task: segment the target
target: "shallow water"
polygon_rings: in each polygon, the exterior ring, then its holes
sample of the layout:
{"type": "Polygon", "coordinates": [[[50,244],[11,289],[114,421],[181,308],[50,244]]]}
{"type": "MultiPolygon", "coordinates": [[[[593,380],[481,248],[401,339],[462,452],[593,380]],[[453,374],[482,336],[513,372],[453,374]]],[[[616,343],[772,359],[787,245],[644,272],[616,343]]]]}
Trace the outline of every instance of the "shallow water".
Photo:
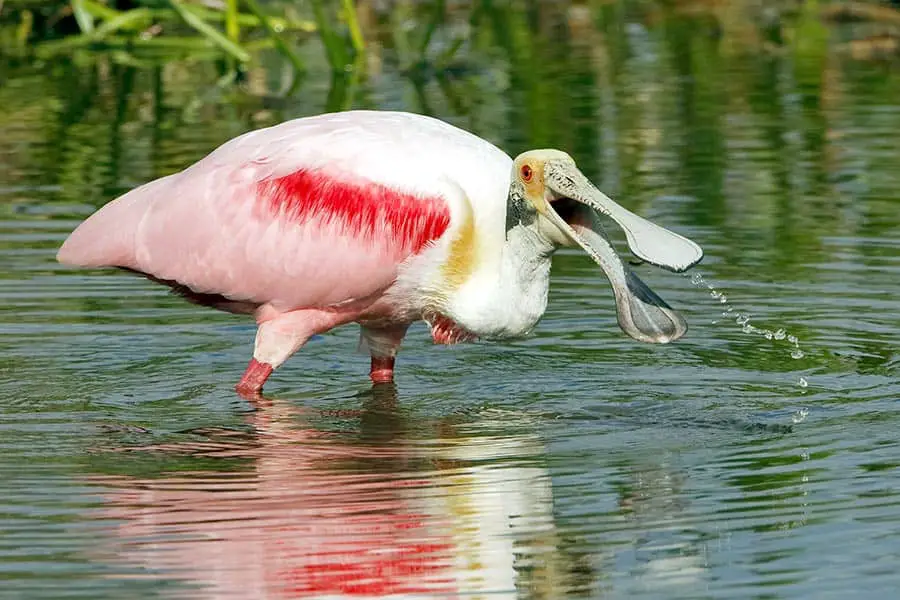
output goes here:
{"type": "Polygon", "coordinates": [[[814,68],[792,53],[738,52],[686,16],[656,23],[608,10],[581,37],[543,42],[554,59],[535,64],[539,82],[506,59],[501,44],[481,41],[450,80],[416,83],[400,74],[391,46],[379,47],[381,67],[349,91],[329,92],[329,77],[320,64],[291,99],[272,99],[255,89],[265,70],[239,90],[207,94],[219,76],[210,63],[172,62],[157,68],[127,69],[98,54],[65,61],[0,60],[0,589],[0,596],[15,598],[124,598],[450,597],[458,593],[506,598],[886,597],[900,585],[900,410],[900,169],[900,70],[895,63],[855,62],[834,44],[823,47],[814,68]],[[116,272],[70,270],[54,263],[55,250],[73,226],[99,206],[133,186],[183,167],[240,132],[336,105],[429,112],[475,131],[512,153],[546,144],[567,149],[600,187],[623,204],[702,243],[707,256],[692,278],[639,267],[638,273],[691,323],[687,338],[663,348],[632,342],[617,329],[610,290],[595,265],[573,251],[557,255],[548,314],[531,338],[511,344],[433,347],[423,326],[414,327],[401,356],[396,387],[369,387],[353,326],[314,340],[270,380],[267,403],[255,411],[231,390],[250,354],[254,329],[246,320],[189,305],[146,281],[116,272]]]}

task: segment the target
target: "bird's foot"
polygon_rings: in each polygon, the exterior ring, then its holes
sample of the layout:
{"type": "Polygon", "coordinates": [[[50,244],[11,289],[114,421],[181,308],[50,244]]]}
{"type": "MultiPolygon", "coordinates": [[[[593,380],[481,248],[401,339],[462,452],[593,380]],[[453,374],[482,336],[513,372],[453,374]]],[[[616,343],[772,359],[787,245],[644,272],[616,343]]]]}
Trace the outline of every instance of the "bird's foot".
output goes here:
{"type": "Polygon", "coordinates": [[[373,383],[389,383],[393,382],[395,357],[377,357],[373,356],[371,362],[370,377],[373,383]]]}
{"type": "Polygon", "coordinates": [[[241,379],[235,388],[239,395],[248,399],[258,399],[261,395],[263,385],[274,369],[271,365],[259,361],[254,357],[249,363],[241,379]]]}

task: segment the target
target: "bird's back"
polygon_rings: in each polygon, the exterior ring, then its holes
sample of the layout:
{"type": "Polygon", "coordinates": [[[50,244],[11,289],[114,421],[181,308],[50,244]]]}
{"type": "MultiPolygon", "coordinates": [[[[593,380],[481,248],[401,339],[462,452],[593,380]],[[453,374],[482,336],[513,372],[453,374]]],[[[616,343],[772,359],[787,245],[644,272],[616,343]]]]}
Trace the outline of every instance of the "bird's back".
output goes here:
{"type": "Polygon", "coordinates": [[[258,304],[269,303],[284,311],[303,306],[326,306],[368,297],[393,283],[399,264],[447,231],[452,216],[442,181],[460,186],[473,203],[482,202],[487,210],[504,210],[511,158],[490,143],[436,119],[405,113],[354,111],[294,120],[236,137],[180,173],[152,181],[107,204],[78,227],[59,251],[59,261],[84,266],[115,266],[133,269],[157,279],[175,282],[199,294],[214,294],[258,304]]]}

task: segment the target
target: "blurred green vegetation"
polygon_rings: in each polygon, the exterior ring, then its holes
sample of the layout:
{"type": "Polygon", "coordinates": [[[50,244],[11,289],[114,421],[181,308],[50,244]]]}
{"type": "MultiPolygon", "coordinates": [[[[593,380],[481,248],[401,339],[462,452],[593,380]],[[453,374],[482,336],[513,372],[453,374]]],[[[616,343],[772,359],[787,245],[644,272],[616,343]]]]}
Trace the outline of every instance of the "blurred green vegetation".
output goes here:
{"type": "Polygon", "coordinates": [[[371,0],[0,0],[0,46],[6,54],[33,55],[50,60],[80,50],[110,53],[116,61],[138,65],[184,57],[228,57],[240,65],[252,64],[255,51],[274,47],[298,74],[306,70],[297,48],[316,39],[335,72],[361,66],[367,37],[391,36],[411,70],[446,69],[459,48],[486,30],[491,32],[499,43],[516,58],[526,59],[537,50],[532,43],[535,30],[544,35],[557,27],[575,25],[571,33],[585,36],[584,22],[601,20],[613,10],[641,15],[654,24],[673,17],[694,20],[731,45],[770,50],[789,44],[799,54],[815,53],[828,36],[826,22],[859,21],[884,26],[888,30],[872,31],[854,41],[852,51],[859,55],[896,55],[900,12],[892,6],[900,2],[869,0],[826,2],[819,0],[547,0],[532,3],[521,0],[475,0],[449,3],[444,0],[393,0],[384,3],[371,0]],[[435,52],[432,42],[452,23],[463,26],[435,52]]]}
{"type": "MultiPolygon", "coordinates": [[[[327,111],[349,106],[360,78],[379,75],[388,59],[415,85],[423,110],[428,110],[423,88],[435,81],[459,114],[473,98],[453,83],[484,70],[501,48],[508,62],[508,82],[517,97],[511,108],[535,118],[561,111],[593,111],[597,106],[569,107],[574,98],[542,84],[558,73],[578,73],[575,90],[592,86],[615,86],[615,63],[628,59],[630,32],[615,30],[625,22],[637,22],[666,36],[684,69],[694,60],[704,62],[703,68],[715,68],[716,56],[792,56],[797,77],[805,85],[818,86],[827,70],[829,52],[836,51],[858,60],[895,61],[900,54],[900,10],[878,0],[831,3],[815,0],[479,0],[452,2],[441,0],[55,0],[0,0],[0,52],[10,60],[56,63],[72,60],[133,67],[142,70],[178,65],[210,64],[217,72],[216,83],[206,91],[213,97],[234,91],[235,84],[246,90],[251,79],[264,84],[249,86],[267,96],[286,97],[298,92],[310,63],[326,63],[333,75],[327,111]]],[[[537,143],[549,143],[553,127],[548,119],[522,118],[532,129],[526,136],[537,143]]],[[[576,144],[591,144],[591,136],[575,136],[576,144]]]]}

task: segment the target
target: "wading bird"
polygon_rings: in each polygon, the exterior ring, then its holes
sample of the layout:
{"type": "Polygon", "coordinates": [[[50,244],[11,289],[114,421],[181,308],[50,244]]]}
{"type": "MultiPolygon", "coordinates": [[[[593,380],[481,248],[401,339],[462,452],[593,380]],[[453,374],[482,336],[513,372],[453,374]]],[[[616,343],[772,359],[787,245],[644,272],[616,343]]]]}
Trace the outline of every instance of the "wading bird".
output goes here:
{"type": "Polygon", "coordinates": [[[167,285],[193,303],[254,316],[258,325],[253,356],[236,389],[245,396],[258,395],[268,377],[312,336],[353,321],[361,325],[361,346],[371,354],[371,379],[376,382],[392,381],[396,353],[411,322],[426,320],[436,343],[450,344],[478,338],[496,340],[520,337],[532,330],[547,307],[551,254],[560,246],[580,246],[603,269],[613,288],[620,328],[638,341],[664,343],[682,337],[687,323],[623,264],[602,230],[600,215],[613,219],[625,232],[630,251],[643,261],[677,272],[688,269],[703,257],[698,245],[625,210],[594,187],[567,154],[557,150],[532,150],[513,159],[490,142],[431,117],[396,112],[352,111],[297,119],[236,137],[185,170],[144,184],[109,203],[79,225],[58,251],[59,262],[86,267],[120,267],[167,285]]]}

